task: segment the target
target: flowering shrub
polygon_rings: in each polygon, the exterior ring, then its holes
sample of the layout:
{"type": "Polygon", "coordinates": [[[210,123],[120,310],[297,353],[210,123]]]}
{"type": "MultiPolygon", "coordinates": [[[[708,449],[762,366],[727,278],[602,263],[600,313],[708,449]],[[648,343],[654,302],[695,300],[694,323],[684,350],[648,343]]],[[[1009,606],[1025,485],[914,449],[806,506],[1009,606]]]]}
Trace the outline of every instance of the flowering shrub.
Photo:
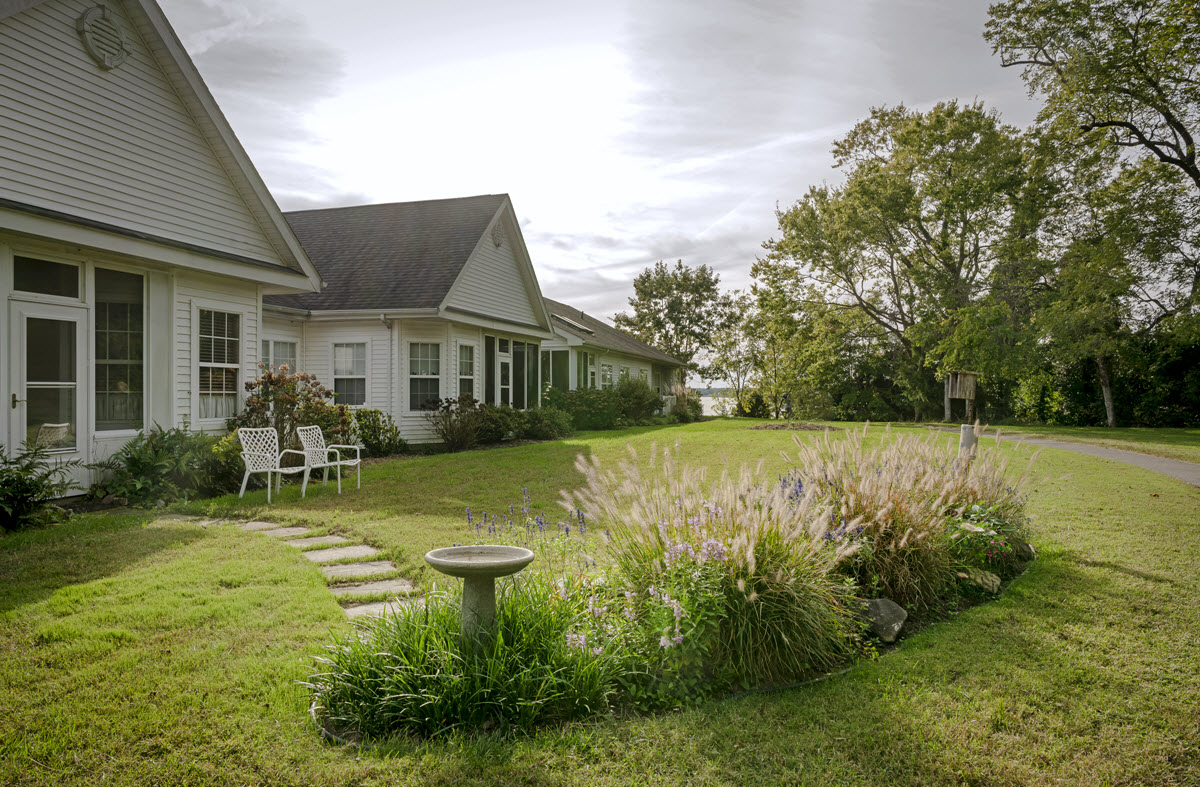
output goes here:
{"type": "Polygon", "coordinates": [[[1021,559],[1014,545],[1018,541],[1025,541],[1024,520],[1015,518],[1011,511],[1002,513],[996,511],[996,507],[985,507],[980,504],[973,504],[951,521],[948,529],[952,561],[960,567],[976,567],[990,571],[1003,578],[1012,576],[1021,567],[1021,559]]]}
{"type": "Polygon", "coordinates": [[[353,442],[354,423],[348,406],[333,403],[334,392],[321,384],[315,376],[306,372],[290,373],[288,365],[282,364],[277,368],[260,364],[261,376],[257,379],[246,383],[245,388],[249,395],[241,412],[226,421],[230,433],[241,427],[274,427],[278,433],[280,448],[300,448],[297,430],[300,426],[319,425],[328,443],[348,444],[353,442]]]}

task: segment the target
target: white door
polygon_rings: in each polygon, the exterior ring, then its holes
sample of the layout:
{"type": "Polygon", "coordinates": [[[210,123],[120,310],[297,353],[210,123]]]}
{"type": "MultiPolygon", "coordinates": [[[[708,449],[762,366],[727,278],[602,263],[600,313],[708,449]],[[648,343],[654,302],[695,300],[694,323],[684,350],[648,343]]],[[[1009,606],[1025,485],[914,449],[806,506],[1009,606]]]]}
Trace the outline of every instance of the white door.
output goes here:
{"type": "MultiPolygon", "coordinates": [[[[13,452],[24,440],[45,447],[60,461],[88,461],[87,408],[89,398],[87,380],[86,310],[80,307],[10,301],[10,350],[12,385],[8,405],[13,452]]],[[[85,489],[89,473],[85,468],[77,467],[70,476],[77,491],[85,489]]]]}

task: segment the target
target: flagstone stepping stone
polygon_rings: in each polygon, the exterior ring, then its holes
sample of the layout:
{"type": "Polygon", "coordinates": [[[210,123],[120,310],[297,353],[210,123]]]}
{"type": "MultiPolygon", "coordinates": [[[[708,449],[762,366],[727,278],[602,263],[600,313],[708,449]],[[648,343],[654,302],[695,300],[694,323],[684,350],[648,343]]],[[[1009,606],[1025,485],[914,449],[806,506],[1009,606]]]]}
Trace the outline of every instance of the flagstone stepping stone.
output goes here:
{"type": "Polygon", "coordinates": [[[240,529],[248,531],[262,531],[272,529],[276,529],[280,527],[278,523],[259,521],[249,521],[238,526],[240,529]]]}
{"type": "Polygon", "coordinates": [[[307,559],[316,563],[329,563],[373,556],[382,553],[378,549],[365,545],[351,545],[353,546],[337,547],[321,550],[316,550],[302,553],[307,559]]]}
{"type": "Polygon", "coordinates": [[[395,579],[374,581],[362,583],[330,586],[329,590],[336,596],[389,594],[400,596],[406,596],[415,589],[414,583],[401,577],[395,579]]]}
{"type": "Polygon", "coordinates": [[[424,596],[409,600],[393,599],[383,602],[366,603],[343,608],[347,616],[352,619],[368,616],[380,617],[398,612],[401,607],[414,604],[418,605],[423,604],[424,596]]]}
{"type": "Polygon", "coordinates": [[[328,535],[324,536],[320,536],[288,540],[285,544],[299,548],[303,548],[324,545],[332,545],[341,544],[349,541],[347,538],[335,535],[328,535]]]}
{"type": "Polygon", "coordinates": [[[170,515],[165,515],[159,518],[160,520],[185,522],[200,519],[200,517],[196,515],[174,514],[170,515]]]}
{"type": "Polygon", "coordinates": [[[284,539],[303,535],[309,533],[311,529],[304,527],[277,527],[272,529],[259,531],[263,535],[284,539]]]}
{"type": "Polygon", "coordinates": [[[389,561],[373,561],[348,564],[340,564],[328,565],[320,567],[323,574],[328,578],[356,578],[395,572],[398,568],[389,561]]]}

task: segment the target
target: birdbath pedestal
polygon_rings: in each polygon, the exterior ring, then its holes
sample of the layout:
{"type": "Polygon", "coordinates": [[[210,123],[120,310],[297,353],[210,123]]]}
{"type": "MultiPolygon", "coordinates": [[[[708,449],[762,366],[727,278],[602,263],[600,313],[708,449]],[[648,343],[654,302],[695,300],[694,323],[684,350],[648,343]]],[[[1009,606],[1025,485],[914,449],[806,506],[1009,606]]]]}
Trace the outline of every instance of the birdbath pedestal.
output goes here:
{"type": "Polygon", "coordinates": [[[479,642],[494,631],[496,611],[495,594],[495,578],[515,574],[529,564],[534,559],[534,553],[526,548],[498,545],[471,545],[436,549],[425,554],[425,561],[437,571],[464,579],[461,622],[461,631],[465,640],[479,642]]]}

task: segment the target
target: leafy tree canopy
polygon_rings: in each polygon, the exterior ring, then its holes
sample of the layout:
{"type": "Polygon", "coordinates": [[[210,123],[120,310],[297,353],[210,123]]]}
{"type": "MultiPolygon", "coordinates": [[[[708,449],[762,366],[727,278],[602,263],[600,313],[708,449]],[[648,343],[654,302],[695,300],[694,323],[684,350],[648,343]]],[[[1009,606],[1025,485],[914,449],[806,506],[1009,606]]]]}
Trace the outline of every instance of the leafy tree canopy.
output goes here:
{"type": "Polygon", "coordinates": [[[1139,149],[1183,173],[1200,192],[1200,169],[1196,157],[1196,136],[1200,131],[1200,10],[1194,0],[1007,0],[991,5],[985,36],[1006,67],[1021,67],[1031,95],[1040,95],[1046,100],[1041,119],[1071,125],[1086,133],[1104,135],[1118,146],[1139,149]]]}
{"type": "Polygon", "coordinates": [[[691,268],[679,260],[674,267],[668,267],[662,260],[644,271],[634,279],[634,296],[628,300],[633,314],[619,313],[613,319],[617,327],[683,362],[692,373],[704,372],[699,360],[701,354],[710,349],[712,336],[735,321],[732,297],[719,291],[719,276],[707,265],[691,268]]]}

